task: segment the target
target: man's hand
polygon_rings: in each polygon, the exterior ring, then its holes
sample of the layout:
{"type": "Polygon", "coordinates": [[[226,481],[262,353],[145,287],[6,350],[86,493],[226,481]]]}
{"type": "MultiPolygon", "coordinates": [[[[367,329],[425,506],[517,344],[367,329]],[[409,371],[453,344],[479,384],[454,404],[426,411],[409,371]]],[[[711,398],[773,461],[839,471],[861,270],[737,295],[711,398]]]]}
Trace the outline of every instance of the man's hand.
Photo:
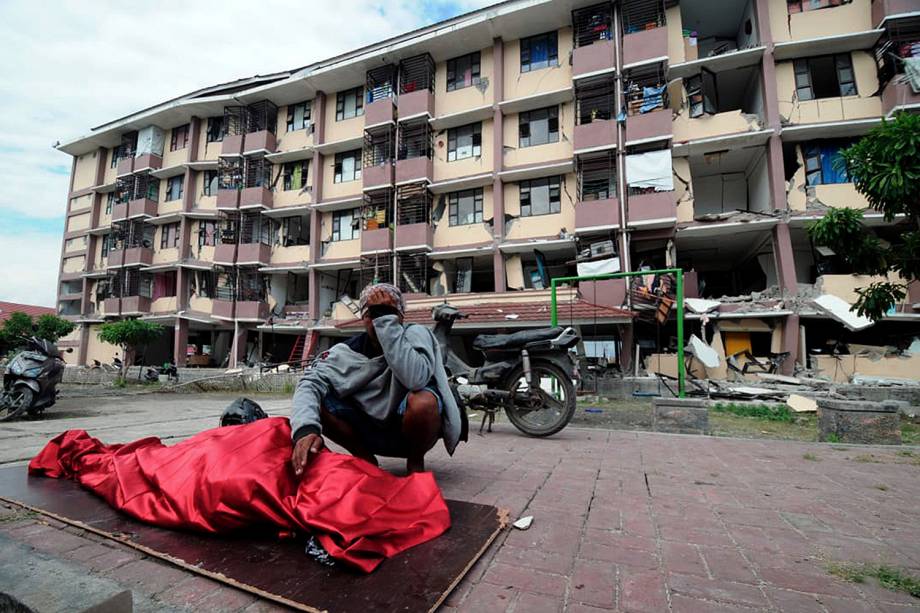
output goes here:
{"type": "Polygon", "coordinates": [[[308,434],[297,441],[294,447],[292,458],[292,464],[296,476],[300,476],[308,464],[311,454],[317,454],[324,448],[324,442],[322,436],[315,434],[308,434]]]}

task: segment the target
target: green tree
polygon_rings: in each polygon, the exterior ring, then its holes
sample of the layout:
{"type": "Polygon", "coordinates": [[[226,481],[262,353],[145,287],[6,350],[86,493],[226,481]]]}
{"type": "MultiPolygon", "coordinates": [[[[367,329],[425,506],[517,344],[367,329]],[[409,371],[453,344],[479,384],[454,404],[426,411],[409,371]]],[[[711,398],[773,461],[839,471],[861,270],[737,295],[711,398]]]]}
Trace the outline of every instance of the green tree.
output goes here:
{"type": "Polygon", "coordinates": [[[42,314],[35,322],[35,336],[55,342],[71,333],[75,328],[75,324],[70,321],[52,314],[42,314]]]}
{"type": "Polygon", "coordinates": [[[10,314],[9,318],[4,321],[2,329],[0,329],[0,355],[5,355],[20,346],[23,340],[32,334],[33,321],[29,315],[25,313],[16,311],[10,314]]]}
{"type": "Polygon", "coordinates": [[[896,271],[904,281],[899,283],[877,282],[856,291],[860,295],[854,307],[858,313],[875,321],[881,320],[892,306],[905,298],[910,281],[920,281],[920,115],[900,112],[891,120],[886,120],[855,144],[841,152],[843,162],[859,193],[863,194],[873,208],[882,213],[888,223],[903,215],[905,220],[904,229],[893,242],[883,241],[864,227],[862,212],[850,209],[830,209],[823,218],[809,228],[810,237],[816,244],[828,247],[852,267],[856,274],[881,275],[896,271]]]}
{"type": "Polygon", "coordinates": [[[126,371],[132,363],[136,354],[139,349],[156,340],[163,333],[163,327],[157,324],[137,319],[125,319],[119,321],[102,324],[98,334],[99,339],[107,343],[112,344],[122,349],[123,356],[120,377],[124,379],[126,371]]]}

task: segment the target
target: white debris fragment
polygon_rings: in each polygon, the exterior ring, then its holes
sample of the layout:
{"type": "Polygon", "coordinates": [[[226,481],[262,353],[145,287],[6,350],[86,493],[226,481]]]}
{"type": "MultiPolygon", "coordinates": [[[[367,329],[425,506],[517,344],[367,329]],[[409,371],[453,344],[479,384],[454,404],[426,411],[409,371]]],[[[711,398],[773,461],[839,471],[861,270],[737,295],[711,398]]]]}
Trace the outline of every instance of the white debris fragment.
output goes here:
{"type": "Polygon", "coordinates": [[[515,529],[525,530],[529,529],[533,521],[533,516],[525,516],[515,521],[512,525],[515,529]]]}
{"type": "Polygon", "coordinates": [[[720,359],[717,351],[707,344],[701,339],[695,335],[691,335],[688,345],[690,351],[706,368],[717,368],[720,364],[720,359]]]}
{"type": "Polygon", "coordinates": [[[850,304],[841,298],[830,294],[823,294],[812,301],[830,316],[838,321],[851,330],[858,331],[872,326],[875,323],[870,319],[866,317],[858,315],[852,308],[850,304]]]}
{"type": "Polygon", "coordinates": [[[796,394],[791,394],[786,401],[787,406],[795,412],[817,412],[817,403],[814,399],[796,394]]]}
{"type": "Polygon", "coordinates": [[[721,304],[719,301],[694,298],[686,298],[684,301],[685,306],[691,311],[700,314],[709,312],[717,308],[721,304]]]}
{"type": "Polygon", "coordinates": [[[505,315],[505,319],[514,320],[518,319],[519,317],[519,315],[515,313],[513,313],[505,315]]]}

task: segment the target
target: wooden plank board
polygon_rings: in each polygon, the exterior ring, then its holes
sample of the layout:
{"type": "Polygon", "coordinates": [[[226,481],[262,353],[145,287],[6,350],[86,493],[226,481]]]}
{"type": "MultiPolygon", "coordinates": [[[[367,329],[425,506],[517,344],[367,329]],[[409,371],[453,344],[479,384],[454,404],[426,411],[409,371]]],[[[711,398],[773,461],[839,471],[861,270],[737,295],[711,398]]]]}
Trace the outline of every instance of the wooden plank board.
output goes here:
{"type": "Polygon", "coordinates": [[[139,522],[111,508],[102,500],[72,481],[28,476],[24,466],[0,468],[0,500],[19,505],[132,547],[186,569],[267,599],[305,611],[367,612],[380,611],[434,611],[503,529],[503,523],[495,507],[453,500],[447,501],[453,526],[443,535],[384,562],[371,574],[358,573],[340,565],[328,569],[305,555],[303,540],[277,541],[272,531],[254,530],[242,534],[215,536],[162,529],[139,522]]]}

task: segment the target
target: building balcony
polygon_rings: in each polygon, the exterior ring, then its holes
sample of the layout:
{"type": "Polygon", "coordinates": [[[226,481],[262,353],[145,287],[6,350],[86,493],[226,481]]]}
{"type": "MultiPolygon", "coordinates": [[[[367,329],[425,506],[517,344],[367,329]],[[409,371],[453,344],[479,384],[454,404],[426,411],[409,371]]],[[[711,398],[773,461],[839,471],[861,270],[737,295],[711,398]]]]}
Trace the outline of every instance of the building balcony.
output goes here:
{"type": "Polygon", "coordinates": [[[233,188],[228,189],[217,189],[216,206],[219,209],[238,209],[240,198],[240,190],[233,188]]]}
{"type": "Polygon", "coordinates": [[[152,265],[153,259],[153,249],[149,247],[131,247],[124,249],[114,249],[109,251],[107,258],[107,264],[110,268],[126,266],[132,266],[143,265],[148,266],[152,265]]]}
{"type": "Polygon", "coordinates": [[[162,166],[162,158],[158,155],[149,153],[147,154],[140,155],[135,158],[133,168],[135,172],[159,170],[162,166]]]}
{"type": "Polygon", "coordinates": [[[654,59],[668,56],[668,27],[657,27],[627,34],[623,38],[623,65],[627,66],[654,59]]]}
{"type": "Polygon", "coordinates": [[[412,224],[397,225],[395,237],[395,250],[401,250],[420,249],[431,250],[433,247],[433,227],[428,223],[416,223],[412,224]]]}
{"type": "Polygon", "coordinates": [[[399,96],[398,103],[398,113],[400,120],[425,115],[434,117],[434,97],[433,92],[426,88],[412,92],[403,93],[399,96]]]}
{"type": "Polygon", "coordinates": [[[245,135],[241,134],[236,134],[234,135],[225,135],[221,143],[220,155],[226,157],[242,156],[244,139],[245,135]]]}
{"type": "Polygon", "coordinates": [[[374,126],[389,123],[394,121],[395,111],[395,105],[392,97],[387,96],[373,101],[365,105],[364,111],[365,121],[365,126],[374,126]]]}
{"type": "Polygon", "coordinates": [[[269,315],[267,302],[261,301],[256,301],[240,300],[235,303],[235,317],[237,320],[250,321],[263,321],[267,319],[269,315]]]}
{"type": "Polygon", "coordinates": [[[614,58],[614,42],[610,40],[598,40],[589,45],[576,47],[573,51],[573,63],[572,74],[574,79],[584,76],[613,70],[615,65],[614,58]]]}
{"type": "Polygon", "coordinates": [[[264,153],[270,153],[275,151],[276,147],[276,137],[274,133],[267,130],[258,131],[246,134],[243,140],[243,154],[264,153]]]}
{"type": "Polygon", "coordinates": [[[576,125],[573,134],[573,149],[576,153],[599,149],[609,148],[615,146],[617,141],[617,128],[615,120],[596,120],[589,123],[576,125]]]}
{"type": "Polygon", "coordinates": [[[577,202],[575,206],[575,223],[576,233],[611,229],[620,227],[620,209],[618,197],[599,200],[583,201],[577,202]]]}
{"type": "Polygon", "coordinates": [[[118,315],[145,314],[150,312],[151,299],[143,296],[129,296],[120,298],[106,298],[104,301],[104,313],[108,316],[118,315]]]}
{"type": "Polygon", "coordinates": [[[213,260],[214,263],[223,265],[234,264],[236,260],[237,246],[235,243],[220,243],[214,247],[213,260]]]}
{"type": "Polygon", "coordinates": [[[271,246],[263,243],[240,243],[236,248],[236,263],[240,265],[267,265],[271,260],[271,246]]]}
{"type": "Polygon", "coordinates": [[[629,116],[626,120],[626,142],[649,140],[670,137],[672,134],[672,113],[670,109],[664,109],[629,116]]]}
{"type": "Polygon", "coordinates": [[[395,182],[399,184],[416,181],[421,181],[426,180],[431,182],[433,178],[433,160],[428,157],[418,157],[412,158],[397,160],[395,168],[395,182]]]}
{"type": "Polygon", "coordinates": [[[385,227],[371,230],[363,230],[361,233],[361,253],[373,253],[391,251],[393,247],[393,235],[390,229],[385,227]]]}
{"type": "Polygon", "coordinates": [[[133,199],[127,203],[120,203],[113,206],[112,220],[128,219],[140,217],[157,217],[157,201],[147,198],[133,199]]]}
{"type": "Polygon", "coordinates": [[[219,319],[232,320],[234,317],[235,310],[234,308],[235,302],[231,300],[214,299],[212,302],[212,308],[211,312],[212,316],[219,319]]]}
{"type": "Polygon", "coordinates": [[[627,288],[627,283],[625,278],[616,278],[597,281],[583,281],[579,282],[579,293],[589,301],[600,306],[615,308],[621,307],[626,302],[627,288]]]}
{"type": "Polygon", "coordinates": [[[673,191],[663,191],[628,196],[627,221],[630,226],[663,227],[676,223],[676,208],[673,191]]]}
{"type": "Polygon", "coordinates": [[[381,164],[362,168],[362,180],[364,189],[389,186],[393,184],[394,170],[394,166],[389,160],[381,164]]]}
{"type": "Polygon", "coordinates": [[[273,192],[266,186],[245,188],[240,191],[238,205],[240,209],[247,208],[259,207],[271,209],[273,205],[273,192]]]}
{"type": "Polygon", "coordinates": [[[872,0],[871,7],[872,25],[878,27],[885,17],[909,13],[917,11],[917,4],[916,0],[872,0]]]}
{"type": "Polygon", "coordinates": [[[886,116],[897,109],[920,106],[920,94],[914,93],[909,83],[903,80],[904,76],[898,73],[885,87],[881,95],[883,112],[886,116]]]}
{"type": "Polygon", "coordinates": [[[128,157],[123,157],[118,161],[116,169],[116,176],[119,177],[125,176],[133,173],[134,169],[134,159],[133,155],[126,156],[128,157]]]}

